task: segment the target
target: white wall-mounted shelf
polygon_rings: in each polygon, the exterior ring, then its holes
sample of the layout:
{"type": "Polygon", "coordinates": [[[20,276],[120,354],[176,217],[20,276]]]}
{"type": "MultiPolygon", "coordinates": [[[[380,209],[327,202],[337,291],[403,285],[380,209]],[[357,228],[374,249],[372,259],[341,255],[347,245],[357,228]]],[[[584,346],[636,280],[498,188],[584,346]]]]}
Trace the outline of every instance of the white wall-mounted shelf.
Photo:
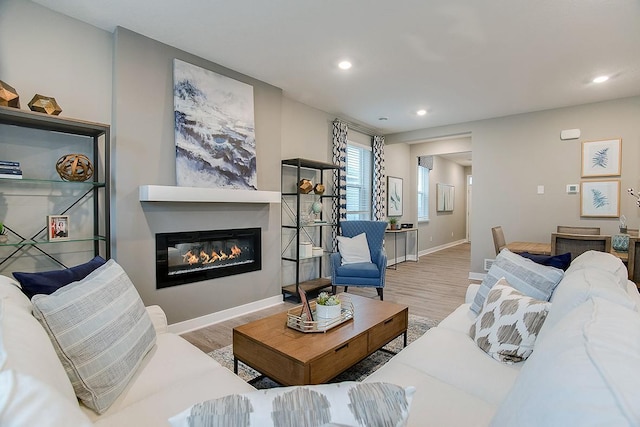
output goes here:
{"type": "Polygon", "coordinates": [[[276,191],[261,191],[205,188],[152,185],[141,185],[139,188],[139,200],[142,202],[190,202],[213,203],[281,203],[281,193],[276,191]]]}

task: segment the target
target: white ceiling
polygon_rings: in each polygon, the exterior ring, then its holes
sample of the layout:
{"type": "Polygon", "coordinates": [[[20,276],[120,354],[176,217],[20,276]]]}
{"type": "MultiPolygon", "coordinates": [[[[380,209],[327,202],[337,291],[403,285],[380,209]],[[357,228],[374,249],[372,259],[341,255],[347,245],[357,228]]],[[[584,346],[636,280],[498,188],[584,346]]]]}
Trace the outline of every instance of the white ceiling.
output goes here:
{"type": "Polygon", "coordinates": [[[120,0],[98,1],[76,0],[34,0],[39,4],[112,32],[116,26],[121,26],[282,88],[288,97],[340,117],[364,124],[384,134],[630,96],[640,94],[640,0],[353,0],[120,0]],[[353,61],[353,68],[347,72],[338,70],[336,64],[345,57],[353,61]],[[604,74],[612,77],[604,84],[591,84],[591,78],[604,74]],[[422,107],[428,111],[427,116],[419,117],[414,112],[422,107]]]}

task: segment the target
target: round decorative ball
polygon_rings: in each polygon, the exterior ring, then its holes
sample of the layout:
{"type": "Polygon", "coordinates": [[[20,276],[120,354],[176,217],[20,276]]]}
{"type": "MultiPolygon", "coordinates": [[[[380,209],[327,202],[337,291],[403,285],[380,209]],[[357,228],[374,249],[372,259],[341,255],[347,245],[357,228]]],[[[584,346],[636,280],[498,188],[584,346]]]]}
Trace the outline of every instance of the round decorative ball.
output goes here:
{"type": "Polygon", "coordinates": [[[56,163],[56,170],[62,179],[68,181],[85,181],[93,177],[94,169],[88,157],[82,154],[68,154],[61,157],[56,163]]]}
{"type": "Polygon", "coordinates": [[[322,203],[317,201],[313,203],[311,207],[311,212],[316,215],[321,213],[322,211],[322,203]]]}

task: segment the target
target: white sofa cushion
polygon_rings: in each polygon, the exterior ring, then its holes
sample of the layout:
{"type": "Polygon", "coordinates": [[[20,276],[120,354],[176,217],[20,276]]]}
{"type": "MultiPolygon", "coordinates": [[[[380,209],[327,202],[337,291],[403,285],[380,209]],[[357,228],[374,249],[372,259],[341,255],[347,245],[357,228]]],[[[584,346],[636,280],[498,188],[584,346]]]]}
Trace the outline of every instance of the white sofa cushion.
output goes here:
{"type": "Polygon", "coordinates": [[[0,375],[0,424],[4,427],[23,427],[27,426],[50,427],[70,426],[79,427],[89,427],[93,425],[79,408],[76,402],[71,402],[55,390],[46,384],[25,374],[11,370],[1,370],[0,375]]]}
{"type": "MultiPolygon", "coordinates": [[[[57,356],[46,333],[38,322],[32,315],[30,310],[26,310],[20,298],[16,300],[3,297],[0,301],[0,370],[14,370],[39,380],[54,389],[71,403],[78,404],[74,391],[62,365],[57,356]]],[[[4,286],[0,284],[0,289],[4,286]]]]}
{"type": "Polygon", "coordinates": [[[524,295],[509,285],[505,279],[501,278],[492,288],[484,302],[482,310],[475,323],[471,326],[469,334],[479,347],[498,361],[508,363],[520,362],[526,359],[533,350],[537,335],[547,316],[550,303],[532,298],[524,295]]]}
{"type": "Polygon", "coordinates": [[[76,395],[89,407],[100,413],[104,412],[115,400],[126,386],[147,353],[155,343],[156,335],[152,322],[135,288],[122,268],[114,260],[110,260],[80,281],[74,282],[48,295],[35,295],[32,299],[34,314],[47,332],[74,388],[76,395]]]}
{"type": "Polygon", "coordinates": [[[640,316],[637,312],[598,297],[593,297],[568,314],[550,331],[545,340],[539,342],[533,354],[525,364],[513,387],[497,412],[490,425],[498,427],[507,426],[531,427],[543,425],[549,427],[582,426],[640,426],[640,368],[640,316]]]}
{"type": "Polygon", "coordinates": [[[471,306],[471,310],[476,313],[480,312],[483,303],[490,290],[500,278],[504,277],[510,285],[524,294],[539,300],[545,301],[549,300],[554,290],[564,275],[564,271],[553,267],[543,266],[509,251],[508,249],[503,249],[499,254],[483,280],[471,306]]]}
{"type": "Polygon", "coordinates": [[[366,380],[380,380],[383,373],[386,381],[404,385],[394,381],[393,377],[398,365],[410,366],[419,375],[426,375],[460,389],[471,395],[497,406],[503,399],[517,376],[523,363],[509,364],[498,363],[479,348],[468,335],[468,330],[460,332],[438,326],[430,329],[421,337],[415,341],[370,376],[366,380]]]}
{"type": "Polygon", "coordinates": [[[552,305],[546,320],[539,334],[539,340],[544,340],[546,336],[564,316],[593,296],[597,296],[606,299],[624,307],[637,310],[636,302],[628,295],[627,280],[624,288],[621,287],[618,278],[613,274],[602,269],[585,267],[568,271],[564,278],[555,291],[551,299],[552,305]]]}
{"type": "Polygon", "coordinates": [[[242,394],[228,395],[218,399],[198,403],[168,420],[173,427],[187,427],[235,425],[267,427],[272,426],[311,426],[327,424],[377,426],[405,426],[415,388],[411,387],[403,388],[394,384],[380,383],[340,382],[342,383],[302,386],[282,387],[242,394]]]}
{"type": "MultiPolygon", "coordinates": [[[[156,389],[153,393],[145,395],[139,394],[140,400],[133,402],[127,406],[118,406],[116,411],[112,411],[118,404],[117,402],[104,414],[98,415],[82,405],[83,410],[94,423],[95,427],[138,427],[142,426],[169,427],[169,418],[192,406],[194,403],[216,398],[235,393],[244,393],[253,391],[256,389],[241,379],[228,369],[224,367],[211,364],[208,370],[199,372],[193,375],[186,375],[180,379],[176,377],[171,385],[156,389]]],[[[181,364],[189,364],[192,359],[186,359],[174,362],[176,367],[181,364]]],[[[203,352],[202,356],[207,357],[203,352]]]]}
{"type": "Polygon", "coordinates": [[[370,251],[366,235],[364,232],[351,238],[342,236],[337,236],[338,243],[338,247],[341,257],[341,264],[363,263],[364,262],[371,263],[370,251]]]}
{"type": "Polygon", "coordinates": [[[613,274],[622,288],[625,287],[625,284],[628,279],[628,272],[626,267],[620,258],[617,257],[605,252],[591,250],[583,253],[574,259],[565,273],[566,274],[582,269],[587,268],[591,269],[596,268],[613,274]]]}
{"type": "MultiPolygon", "coordinates": [[[[364,382],[392,382],[403,387],[410,386],[415,386],[416,390],[412,402],[407,426],[414,427],[473,426],[487,426],[498,406],[498,402],[490,402],[474,393],[470,393],[468,388],[454,385],[445,380],[438,379],[411,365],[398,362],[393,363],[393,359],[384,366],[365,379],[364,382]]],[[[493,364],[498,366],[498,363],[476,348],[478,354],[493,364]]],[[[474,373],[474,383],[480,382],[482,375],[474,373]]],[[[498,379],[501,386],[505,384],[498,379]]],[[[512,386],[510,381],[506,387],[512,386]]],[[[492,381],[483,381],[488,384],[492,381]]]]}
{"type": "Polygon", "coordinates": [[[0,299],[10,300],[11,304],[17,307],[22,307],[25,312],[31,313],[32,307],[30,300],[21,290],[18,282],[4,275],[0,275],[0,299]]]}

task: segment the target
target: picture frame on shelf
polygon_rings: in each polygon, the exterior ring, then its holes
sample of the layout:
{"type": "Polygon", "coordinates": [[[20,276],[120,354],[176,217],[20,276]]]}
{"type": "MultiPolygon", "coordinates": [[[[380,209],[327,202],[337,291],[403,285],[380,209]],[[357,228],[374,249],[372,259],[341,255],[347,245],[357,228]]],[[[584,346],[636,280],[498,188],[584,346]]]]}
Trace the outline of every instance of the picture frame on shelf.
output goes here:
{"type": "Polygon", "coordinates": [[[616,218],[620,217],[620,189],[621,181],[617,179],[612,180],[592,181],[581,181],[580,202],[581,208],[580,217],[586,217],[609,218],[616,218]]]}
{"type": "Polygon", "coordinates": [[[593,141],[582,141],[582,162],[581,175],[583,178],[596,177],[621,176],[621,142],[621,138],[613,139],[593,141]]]}
{"type": "Polygon", "coordinates": [[[387,176],[387,217],[403,216],[403,182],[402,178],[397,177],[387,176]]]}
{"type": "Polygon", "coordinates": [[[59,241],[70,240],[69,230],[69,226],[70,222],[69,216],[65,215],[48,215],[47,219],[48,241],[59,241]]]}

